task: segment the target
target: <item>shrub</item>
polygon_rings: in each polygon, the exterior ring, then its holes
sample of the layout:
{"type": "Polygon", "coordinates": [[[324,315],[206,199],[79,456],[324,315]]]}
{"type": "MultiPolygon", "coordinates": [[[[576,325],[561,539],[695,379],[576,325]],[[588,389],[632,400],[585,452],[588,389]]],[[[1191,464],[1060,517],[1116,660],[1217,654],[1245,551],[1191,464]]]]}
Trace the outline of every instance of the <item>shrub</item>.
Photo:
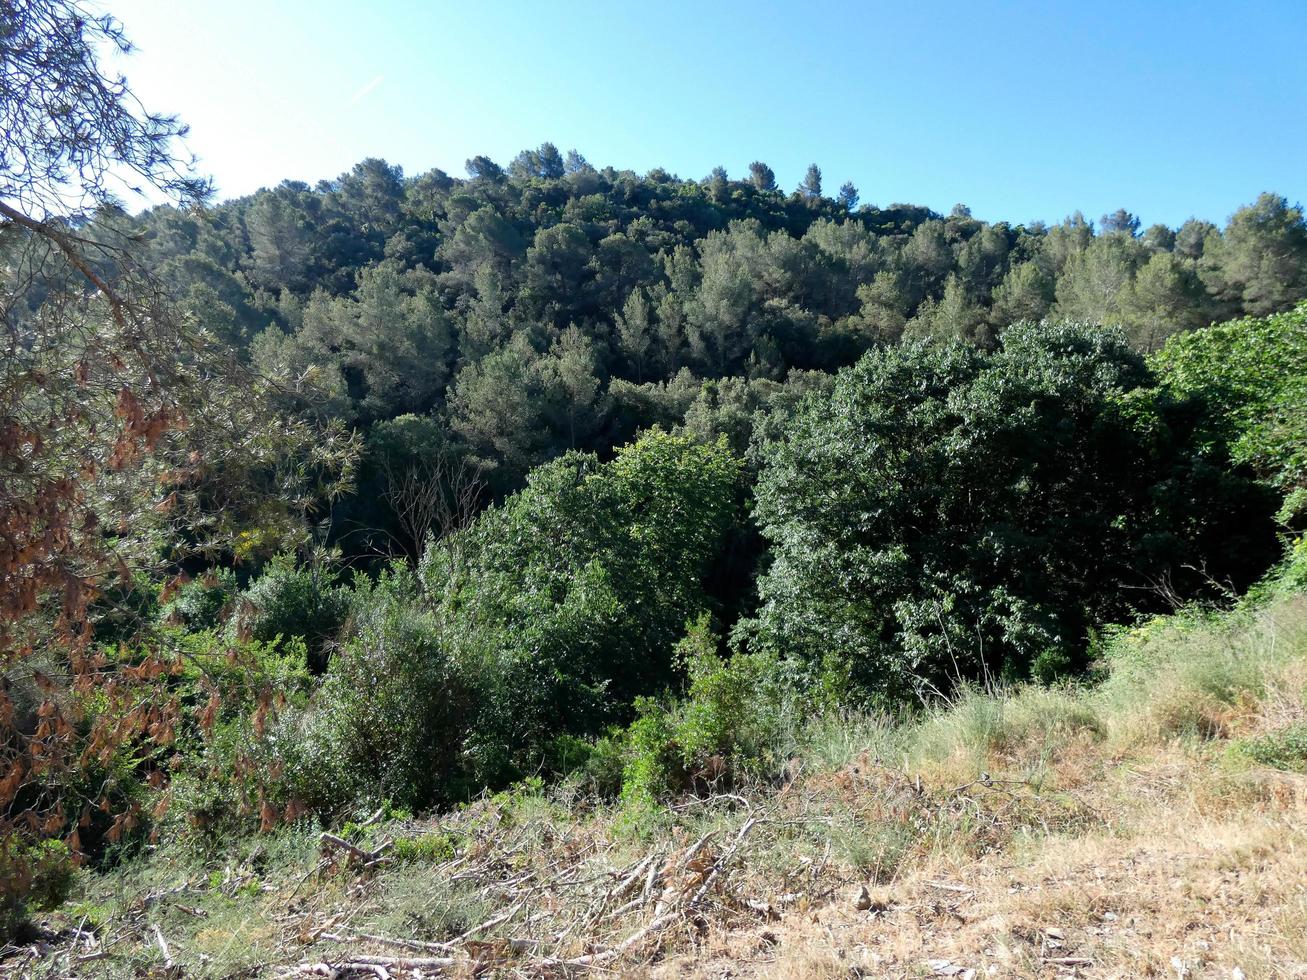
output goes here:
{"type": "Polygon", "coordinates": [[[397,863],[438,863],[452,859],[456,850],[454,840],[446,833],[432,832],[413,837],[400,837],[395,840],[388,855],[397,863]]]}
{"type": "Polygon", "coordinates": [[[739,653],[725,660],[718,654],[718,638],[712,633],[706,613],[688,625],[687,635],[676,647],[688,679],[688,692],[676,715],[676,737],[683,763],[691,773],[702,770],[709,757],[722,757],[734,770],[755,770],[771,760],[787,726],[786,709],[791,705],[778,677],[774,660],[765,653],[739,653]]]}
{"type": "Polygon", "coordinates": [[[710,607],[703,580],[739,515],[740,463],[722,444],[706,446],[654,430],[601,464],[592,454],[571,453],[533,471],[527,489],[483,513],[471,527],[428,550],[420,570],[426,593],[463,678],[477,691],[476,718],[468,735],[466,758],[473,782],[495,786],[520,778],[557,753],[559,735],[593,737],[630,719],[634,699],[665,689],[674,679],[673,648],[687,620],[710,607]]]}
{"type": "Polygon", "coordinates": [[[1157,617],[1138,626],[1118,631],[1106,641],[1105,658],[1108,675],[1092,695],[1093,703],[1115,741],[1139,741],[1183,736],[1210,737],[1222,734],[1237,711],[1251,699],[1261,698],[1271,684],[1279,682],[1279,672],[1307,643],[1307,605],[1301,595],[1286,594],[1276,598],[1263,591],[1259,599],[1223,615],[1191,610],[1169,617],[1157,617]]]}
{"type": "Polygon", "coordinates": [[[169,819],[178,825],[191,844],[204,851],[256,830],[279,823],[296,812],[280,780],[269,777],[281,767],[268,737],[277,730],[280,713],[303,708],[311,687],[302,639],[239,642],[220,634],[205,632],[182,635],[186,668],[178,680],[177,698],[184,710],[185,726],[179,731],[169,819]]]}
{"type": "Polygon", "coordinates": [[[413,810],[457,793],[464,743],[469,734],[469,722],[479,697],[451,658],[439,618],[420,604],[416,576],[399,564],[384,572],[374,585],[359,585],[352,633],[343,644],[319,690],[303,712],[286,718],[270,736],[284,771],[286,796],[325,817],[336,816],[363,801],[388,801],[413,810]]]}
{"type": "Polygon", "coordinates": [[[1240,750],[1251,759],[1263,765],[1288,771],[1307,772],[1307,723],[1302,722],[1243,741],[1239,746],[1240,750]]]}
{"type": "Polygon", "coordinates": [[[1180,594],[1198,593],[1206,584],[1188,565],[1246,583],[1266,568],[1275,550],[1270,498],[1255,485],[1225,470],[1219,453],[1194,442],[1199,407],[1153,390],[1147,366],[1118,333],[1078,325],[1012,326],[989,355],[966,345],[907,344],[871,353],[838,377],[831,397],[809,399],[778,441],[766,445],[756,512],[775,559],[760,583],[761,611],[740,635],[797,663],[801,680],[893,703],[922,690],[945,690],[961,681],[1051,675],[1084,665],[1090,627],[1127,616],[1136,603],[1160,602],[1149,586],[1166,581],[1180,594]],[[1043,655],[1051,648],[1066,652],[1060,664],[1043,655]]]}
{"type": "Polygon", "coordinates": [[[64,842],[53,840],[27,842],[14,833],[0,839],[0,938],[6,938],[22,927],[29,912],[56,908],[67,899],[73,882],[74,868],[71,852],[64,842]]]}
{"type": "MultiPolygon", "coordinates": [[[[372,583],[360,579],[352,590],[350,620],[319,689],[304,709],[283,714],[244,770],[256,774],[259,809],[308,810],[329,821],[367,801],[388,801],[412,809],[463,799],[487,787],[504,786],[545,765],[554,773],[585,766],[593,753],[586,740],[629,718],[635,698],[663,687],[674,676],[673,649],[679,625],[709,604],[700,579],[736,514],[740,463],[720,446],[707,447],[657,432],[620,451],[610,464],[576,453],[536,470],[527,489],[428,550],[418,574],[397,564],[372,583]]],[[[280,629],[311,620],[309,574],[282,560],[248,591],[280,629]]],[[[205,813],[221,806],[221,795],[213,787],[194,787],[205,813]]],[[[243,807],[254,787],[236,788],[243,807]]],[[[238,747],[241,734],[235,727],[226,737],[238,747]]]]}
{"type": "Polygon", "coordinates": [[[1079,690],[1024,685],[990,694],[968,687],[955,697],[945,710],[933,712],[918,724],[906,740],[909,755],[916,758],[943,761],[966,758],[981,768],[991,754],[1020,758],[1036,766],[1078,737],[1099,738],[1104,730],[1103,723],[1079,690]]]}
{"type": "Polygon", "coordinates": [[[654,700],[642,697],[636,704],[638,716],[628,729],[624,739],[625,760],[622,772],[621,802],[628,815],[638,819],[650,815],[659,799],[669,793],[680,780],[675,777],[680,770],[678,748],[674,739],[674,730],[668,712],[654,700]]]}
{"type": "Polygon", "coordinates": [[[303,639],[308,649],[310,669],[320,673],[326,667],[328,642],[335,637],[349,612],[350,598],[348,590],[337,585],[334,576],[320,566],[298,566],[292,556],[281,555],[274,558],[263,572],[240,596],[240,607],[231,624],[231,634],[267,643],[278,637],[303,639]]]}
{"type": "Polygon", "coordinates": [[[779,677],[774,659],[762,654],[741,654],[725,659],[718,654],[718,643],[706,614],[688,624],[687,633],[675,650],[689,680],[685,696],[665,706],[646,698],[638,703],[639,716],[626,731],[621,799],[629,812],[649,811],[655,801],[688,788],[704,790],[721,787],[741,776],[775,770],[781,756],[781,746],[794,729],[790,715],[793,704],[779,677]]]}
{"type": "Polygon", "coordinates": [[[161,605],[160,618],[167,623],[194,631],[218,629],[221,625],[223,613],[227,610],[238,591],[235,573],[231,569],[220,568],[207,571],[183,584],[172,597],[161,605]]]}

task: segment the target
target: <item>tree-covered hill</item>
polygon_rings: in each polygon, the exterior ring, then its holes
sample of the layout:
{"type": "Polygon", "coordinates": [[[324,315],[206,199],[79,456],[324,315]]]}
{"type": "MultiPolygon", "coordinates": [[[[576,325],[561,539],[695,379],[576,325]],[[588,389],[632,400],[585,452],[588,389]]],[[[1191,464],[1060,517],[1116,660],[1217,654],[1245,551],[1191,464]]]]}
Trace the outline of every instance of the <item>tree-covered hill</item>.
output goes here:
{"type": "Polygon", "coordinates": [[[815,165],[796,191],[786,194],[761,162],[734,180],[719,168],[702,180],[601,168],[547,143],[502,167],[481,156],[468,162],[466,179],[434,171],[412,177],[375,158],[317,187],[290,181],[197,215],[167,206],[128,220],[144,236],[146,261],[190,312],[216,335],[246,351],[254,367],[302,379],[290,407],[332,415],[365,427],[406,414],[431,414],[449,441],[494,468],[499,491],[519,487],[527,468],[570,448],[605,450],[645,425],[757,408],[798,371],[834,371],[874,347],[915,339],[966,339],[988,347],[1013,322],[1049,317],[1121,326],[1136,349],[1152,351],[1173,333],[1235,316],[1275,313],[1307,295],[1307,227],[1301,209],[1270,193],[1232,215],[1223,229],[1203,220],[1145,228],[1124,209],[1093,223],[1078,213],[1053,226],[979,222],[960,204],[947,217],[918,206],[861,204],[851,184],[826,197],[815,165]]]}
{"type": "MultiPolygon", "coordinates": [[[[183,124],[145,111],[98,59],[129,47],[117,21],[71,0],[0,1],[0,652],[0,938],[37,937],[0,950],[0,973],[51,949],[33,916],[180,854],[211,874],[110,913],[91,902],[61,927],[64,973],[103,960],[120,974],[257,975],[295,958],[231,952],[251,876],[273,842],[318,841],[329,853],[283,896],[290,907],[307,879],[362,897],[396,865],[467,862],[488,918],[408,936],[358,937],[432,953],[429,965],[477,971],[484,929],[534,975],[613,962],[671,923],[692,925],[761,812],[818,826],[885,835],[884,855],[1009,847],[1036,826],[1111,831],[1120,788],[1085,805],[1043,792],[1046,766],[1068,781],[1139,750],[1151,758],[1200,746],[1193,778],[1216,779],[1206,741],[1267,767],[1302,769],[1304,541],[1307,524],[1307,224],[1302,209],[1271,193],[1216,225],[1141,228],[1129,212],[1022,227],[904,205],[862,205],[852,184],[827,197],[817,165],[789,195],[760,161],[740,180],[599,169],[546,143],[502,166],[477,156],[460,179],[435,171],[413,178],[376,159],[316,188],[292,182],[220,205],[177,149],[183,124]],[[509,935],[543,920],[504,879],[537,858],[568,882],[512,880],[562,910],[572,883],[613,879],[602,900],[548,938],[509,935]],[[870,764],[889,795],[847,827],[834,812],[793,811],[787,801],[822,797],[831,811],[870,764]],[[519,839],[500,831],[547,798],[601,827],[577,852],[556,810],[519,839]],[[204,896],[177,962],[152,906],[191,890],[204,896]],[[133,216],[110,193],[124,173],[172,202],[133,216]],[[787,796],[801,765],[841,740],[860,749],[787,796]],[[677,846],[599,871],[588,865],[666,832],[677,846]],[[985,814],[992,773],[1023,790],[1000,819],[985,814]],[[405,822],[455,811],[455,837],[404,833],[405,822]],[[734,845],[683,816],[688,810],[739,824],[734,845]],[[586,950],[648,909],[653,918],[600,953],[586,950]],[[701,876],[661,904],[674,853],[675,872],[701,876]],[[362,846],[383,817],[393,845],[362,846]],[[104,946],[77,955],[88,921],[104,946]]],[[[303,916],[306,946],[349,918],[303,916]]],[[[806,882],[815,889],[835,843],[830,832],[806,882]]],[[[836,862],[860,875],[871,865],[853,848],[836,862]]],[[[285,937],[281,906],[260,934],[285,937]]],[[[346,969],[386,977],[386,958],[346,969]]]]}

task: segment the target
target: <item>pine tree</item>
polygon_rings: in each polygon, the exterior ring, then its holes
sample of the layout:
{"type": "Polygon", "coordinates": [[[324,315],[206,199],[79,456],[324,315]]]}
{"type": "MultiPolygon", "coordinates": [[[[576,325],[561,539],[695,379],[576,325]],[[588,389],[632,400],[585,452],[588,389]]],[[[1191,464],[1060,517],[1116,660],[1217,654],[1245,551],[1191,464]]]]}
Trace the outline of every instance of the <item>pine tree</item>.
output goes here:
{"type": "Polygon", "coordinates": [[[799,195],[811,202],[815,202],[821,198],[822,190],[822,172],[816,163],[812,163],[808,167],[804,178],[798,188],[799,195]]]}
{"type": "Polygon", "coordinates": [[[749,166],[751,181],[757,190],[765,192],[776,191],[775,175],[771,168],[761,161],[754,161],[749,166]]]}

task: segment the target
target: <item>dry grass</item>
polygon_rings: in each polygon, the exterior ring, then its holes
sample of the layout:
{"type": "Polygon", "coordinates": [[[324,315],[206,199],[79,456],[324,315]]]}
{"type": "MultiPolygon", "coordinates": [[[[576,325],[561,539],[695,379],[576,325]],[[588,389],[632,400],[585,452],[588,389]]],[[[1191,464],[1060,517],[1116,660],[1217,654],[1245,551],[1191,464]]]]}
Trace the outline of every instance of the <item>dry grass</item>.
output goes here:
{"type": "MultiPolygon", "coordinates": [[[[1090,832],[1032,835],[976,858],[943,850],[932,853],[884,888],[873,911],[857,910],[849,889],[813,911],[766,927],[774,938],[772,960],[732,974],[766,977],[811,977],[957,975],[1127,977],[1178,976],[1180,963],[1186,976],[1232,976],[1236,967],[1249,977],[1307,976],[1307,781],[1284,774],[1249,774],[1235,804],[1214,805],[1230,780],[1211,785],[1199,766],[1163,765],[1156,771],[1123,770],[1090,799],[1112,817],[1090,832]]],[[[661,975],[720,976],[728,961],[751,941],[748,934],[734,941],[719,936],[716,954],[676,958],[661,975]]]]}
{"type": "Polygon", "coordinates": [[[798,778],[707,800],[688,800],[634,829],[614,807],[518,792],[429,820],[379,824],[358,842],[369,849],[394,836],[445,835],[456,852],[362,870],[339,859],[317,863],[316,838],[306,831],[252,845],[221,869],[169,865],[162,853],[111,878],[88,879],[82,904],[51,920],[52,928],[89,917],[107,957],[78,964],[79,946],[26,951],[0,964],[20,976],[135,976],[167,973],[152,928],[168,937],[176,976],[280,976],[318,964],[358,963],[352,975],[552,976],[594,970],[649,977],[1307,977],[1307,776],[1255,764],[1238,746],[1307,719],[1307,600],[1299,595],[1221,619],[1159,621],[1116,638],[1109,679],[1093,690],[1021,688],[996,695],[968,691],[946,709],[908,727],[873,718],[824,719],[809,727],[798,778]]]}

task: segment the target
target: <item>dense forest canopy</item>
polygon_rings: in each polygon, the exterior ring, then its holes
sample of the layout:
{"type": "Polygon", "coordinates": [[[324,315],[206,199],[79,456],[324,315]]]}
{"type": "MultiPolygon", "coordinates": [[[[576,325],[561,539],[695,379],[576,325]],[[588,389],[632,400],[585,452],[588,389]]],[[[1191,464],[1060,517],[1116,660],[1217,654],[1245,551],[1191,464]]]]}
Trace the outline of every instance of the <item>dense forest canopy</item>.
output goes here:
{"type": "Polygon", "coordinates": [[[99,71],[98,46],[126,44],[115,21],[55,0],[0,5],[7,61],[0,170],[0,273],[7,346],[0,395],[0,866],[16,870],[0,889],[0,914],[21,912],[47,859],[112,862],[162,829],[199,842],[312,818],[327,824],[380,802],[428,808],[543,773],[640,806],[685,787],[709,757],[758,765],[768,704],[792,711],[905,710],[968,685],[1085,678],[1110,624],[1189,602],[1226,602],[1267,572],[1307,514],[1307,224],[1302,208],[1267,192],[1225,222],[1147,227],[1127,211],[1050,226],[979,222],[960,204],[946,217],[919,206],[868,204],[850,182],[828,197],[818,165],[787,195],[761,160],[736,180],[719,167],[701,181],[601,168],[547,142],[504,165],[476,156],[461,179],[436,170],[411,178],[376,158],[314,188],[296,181],[207,208],[208,187],[177,154],[178,121],[139,113],[124,84],[99,71]],[[132,215],[111,196],[109,177],[126,169],[172,201],[132,215]]]}
{"type": "Polygon", "coordinates": [[[1124,209],[1092,222],[1078,213],[1053,226],[981,222],[959,204],[947,217],[918,206],[861,204],[852,185],[827,198],[815,165],[795,192],[785,194],[762,162],[734,181],[720,167],[701,181],[596,167],[547,143],[502,167],[482,156],[469,161],[466,179],[434,171],[410,179],[382,160],[368,159],[337,179],[312,187],[292,181],[197,215],[166,206],[125,221],[144,237],[146,261],[194,316],[263,371],[287,373],[301,382],[286,408],[340,418],[365,429],[406,414],[432,415],[450,443],[486,465],[499,492],[519,486],[528,468],[569,449],[607,450],[645,425],[721,415],[743,401],[750,412],[787,384],[809,385],[799,372],[836,370],[870,349],[906,339],[964,340],[990,347],[1009,323],[1050,318],[1120,326],[1136,350],[1154,351],[1173,333],[1237,316],[1278,312],[1307,295],[1307,223],[1300,208],[1269,192],[1232,215],[1223,229],[1203,220],[1145,228],[1124,209]]]}

